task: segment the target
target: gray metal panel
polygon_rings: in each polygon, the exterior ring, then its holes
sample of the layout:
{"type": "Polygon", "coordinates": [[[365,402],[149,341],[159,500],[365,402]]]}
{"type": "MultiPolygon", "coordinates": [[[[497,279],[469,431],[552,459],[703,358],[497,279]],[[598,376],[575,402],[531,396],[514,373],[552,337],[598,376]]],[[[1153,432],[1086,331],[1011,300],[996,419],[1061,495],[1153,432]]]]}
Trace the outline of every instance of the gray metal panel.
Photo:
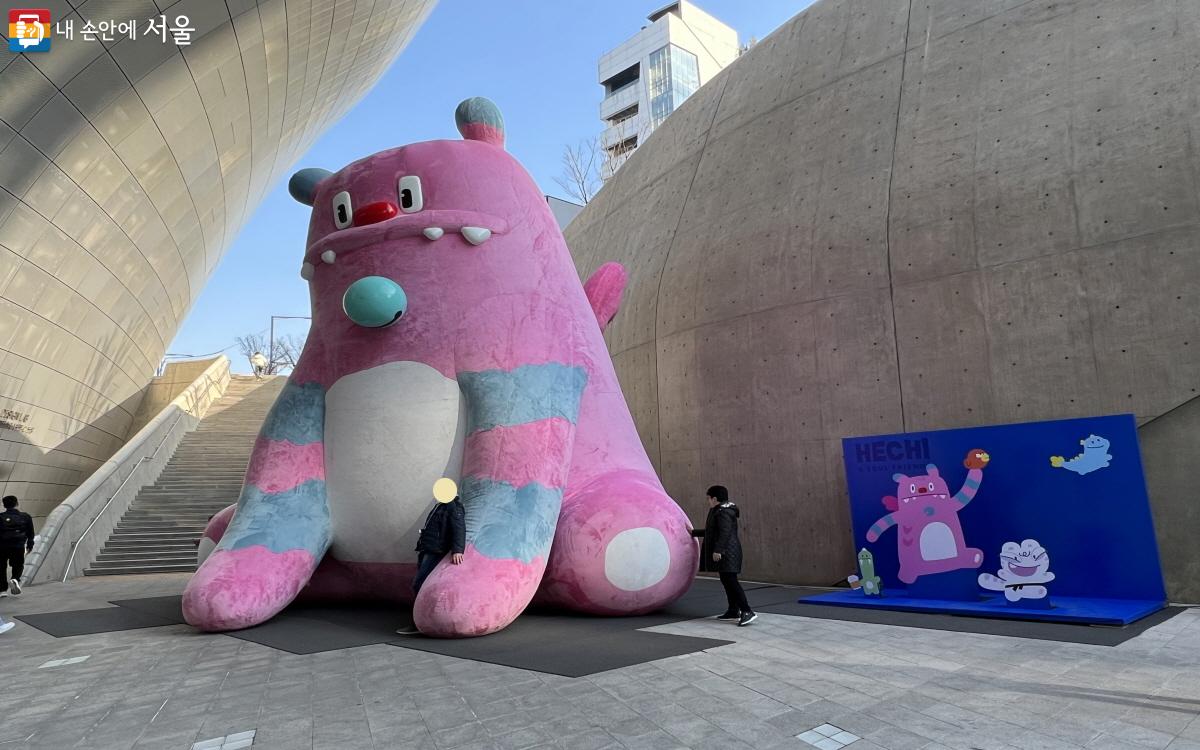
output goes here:
{"type": "Polygon", "coordinates": [[[16,414],[0,432],[0,456],[22,455],[19,473],[0,466],[0,491],[20,495],[23,508],[41,518],[123,442],[143,389],[187,310],[256,203],[321,132],[337,120],[400,52],[434,0],[238,1],[89,0],[74,11],[65,1],[47,2],[54,20],[74,19],[74,40],[55,35],[50,53],[0,56],[0,407],[16,414]],[[84,41],[80,32],[84,20],[137,20],[137,39],[84,41]],[[148,19],[161,11],[171,24],[184,14],[193,28],[190,47],[145,34],[148,19]]]}

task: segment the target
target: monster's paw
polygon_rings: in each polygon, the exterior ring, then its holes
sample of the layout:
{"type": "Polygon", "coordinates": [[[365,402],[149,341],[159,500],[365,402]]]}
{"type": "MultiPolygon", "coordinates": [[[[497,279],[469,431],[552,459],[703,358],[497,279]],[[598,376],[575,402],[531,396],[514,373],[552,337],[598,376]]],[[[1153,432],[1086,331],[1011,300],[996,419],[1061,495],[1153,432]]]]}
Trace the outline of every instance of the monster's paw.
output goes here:
{"type": "Polygon", "coordinates": [[[262,546],[252,546],[233,550],[218,549],[210,556],[189,581],[183,594],[182,605],[184,618],[190,624],[204,631],[236,630],[259,624],[269,619],[290,603],[309,578],[319,561],[307,550],[292,550],[276,553],[262,546]]]}
{"type": "Polygon", "coordinates": [[[987,573],[978,575],[978,582],[981,588],[993,591],[1000,591],[1004,590],[1005,585],[1004,581],[993,575],[987,573]]]}
{"type": "Polygon", "coordinates": [[[880,535],[873,530],[869,530],[866,535],[866,540],[871,543],[878,541],[880,535]]]}
{"type": "Polygon", "coordinates": [[[964,562],[972,566],[977,567],[982,564],[983,558],[983,551],[977,548],[965,548],[960,558],[964,562]]]}
{"type": "Polygon", "coordinates": [[[210,518],[200,539],[197,544],[197,567],[201,566],[213,552],[223,536],[233,516],[237,506],[234,504],[227,507],[210,518]]]}
{"type": "Polygon", "coordinates": [[[413,614],[414,623],[423,634],[434,637],[456,638],[486,635],[503,629],[516,619],[532,599],[545,568],[545,561],[538,557],[527,563],[517,559],[494,559],[486,557],[468,543],[462,564],[452,565],[450,554],[446,556],[423,584],[414,603],[413,614]]]}
{"type": "Polygon", "coordinates": [[[906,585],[914,583],[918,576],[909,568],[907,568],[902,565],[898,572],[897,577],[901,582],[906,584],[906,585]]]}
{"type": "Polygon", "coordinates": [[[1013,587],[1004,589],[1005,598],[1010,602],[1016,602],[1025,597],[1024,596],[1021,590],[1015,587],[1013,587]]]}
{"type": "Polygon", "coordinates": [[[966,468],[971,469],[982,469],[986,467],[990,460],[990,455],[985,451],[981,449],[972,449],[968,451],[963,463],[966,468]]]}
{"type": "Polygon", "coordinates": [[[699,557],[687,517],[654,479],[637,471],[621,471],[601,476],[564,497],[544,580],[538,593],[537,602],[595,614],[614,615],[640,614],[658,609],[680,597],[692,583],[699,557]]]}

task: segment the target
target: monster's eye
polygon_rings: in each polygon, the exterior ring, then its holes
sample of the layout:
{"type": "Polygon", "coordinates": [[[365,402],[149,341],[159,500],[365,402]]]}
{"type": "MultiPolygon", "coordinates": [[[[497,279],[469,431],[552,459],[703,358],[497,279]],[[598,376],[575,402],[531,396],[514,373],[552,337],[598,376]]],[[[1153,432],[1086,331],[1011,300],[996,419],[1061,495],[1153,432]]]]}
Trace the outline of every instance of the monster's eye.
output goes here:
{"type": "Polygon", "coordinates": [[[399,178],[398,190],[401,210],[405,213],[413,213],[421,211],[423,207],[423,198],[420,180],[419,176],[411,175],[399,178]]]}
{"type": "Polygon", "coordinates": [[[935,486],[931,481],[928,486],[928,490],[932,492],[935,488],[935,486]]]}
{"type": "Polygon", "coordinates": [[[343,191],[335,195],[332,202],[334,224],[337,229],[343,229],[349,227],[353,220],[353,213],[350,193],[343,191]]]}
{"type": "Polygon", "coordinates": [[[911,484],[910,487],[910,493],[915,494],[917,490],[917,488],[915,484],[911,484]]]}

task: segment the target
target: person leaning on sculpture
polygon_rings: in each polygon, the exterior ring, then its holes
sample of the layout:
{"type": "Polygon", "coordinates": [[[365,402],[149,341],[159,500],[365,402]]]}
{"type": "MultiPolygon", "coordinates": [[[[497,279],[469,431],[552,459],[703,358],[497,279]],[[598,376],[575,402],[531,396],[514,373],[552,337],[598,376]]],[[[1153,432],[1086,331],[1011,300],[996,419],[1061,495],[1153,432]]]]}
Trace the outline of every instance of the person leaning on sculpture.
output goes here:
{"type": "MultiPolygon", "coordinates": [[[[416,550],[418,554],[417,572],[412,584],[415,597],[424,582],[447,553],[451,553],[451,562],[455,565],[462,564],[465,548],[465,510],[452,480],[442,478],[434,487],[435,505],[428,515],[419,535],[416,550]]],[[[398,629],[397,634],[411,635],[420,632],[414,627],[398,629]]]]}
{"type": "Polygon", "coordinates": [[[704,529],[694,529],[691,535],[703,538],[703,548],[700,561],[702,571],[717,572],[727,595],[728,608],[717,620],[737,620],[739,626],[747,626],[758,617],[750,607],[744,590],[738,581],[742,560],[742,549],[738,533],[738,520],[740,512],[737,506],[728,500],[728,490],[724,486],[714,485],[707,489],[707,497],[710,507],[704,529]]]}
{"type": "Polygon", "coordinates": [[[250,362],[254,370],[254,376],[260,379],[266,375],[269,363],[266,357],[260,351],[255,351],[250,358],[250,362]]]}

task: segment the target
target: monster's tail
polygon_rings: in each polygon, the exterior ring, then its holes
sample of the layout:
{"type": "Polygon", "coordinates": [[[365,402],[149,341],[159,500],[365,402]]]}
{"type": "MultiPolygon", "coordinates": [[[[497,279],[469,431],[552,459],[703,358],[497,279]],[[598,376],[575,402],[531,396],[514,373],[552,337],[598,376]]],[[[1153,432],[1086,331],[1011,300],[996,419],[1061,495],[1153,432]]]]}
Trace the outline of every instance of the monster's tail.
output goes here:
{"type": "Polygon", "coordinates": [[[1060,468],[1065,464],[1065,459],[1061,456],[1050,456],[1050,462],[1053,468],[1060,468]]]}

